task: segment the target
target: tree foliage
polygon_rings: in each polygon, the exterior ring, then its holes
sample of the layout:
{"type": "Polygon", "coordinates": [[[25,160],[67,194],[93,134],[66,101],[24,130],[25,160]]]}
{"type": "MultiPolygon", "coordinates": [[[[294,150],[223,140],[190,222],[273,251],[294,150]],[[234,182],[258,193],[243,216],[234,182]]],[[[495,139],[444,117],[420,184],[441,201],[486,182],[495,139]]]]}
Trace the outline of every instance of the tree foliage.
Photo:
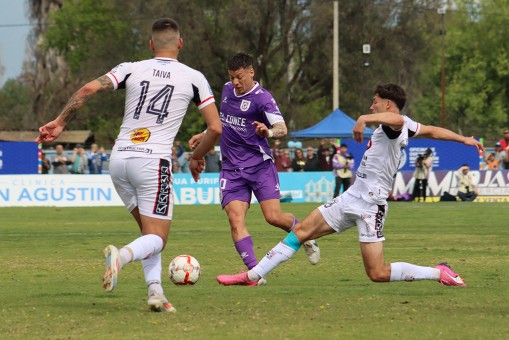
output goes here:
{"type": "MultiPolygon", "coordinates": [[[[446,127],[463,133],[467,135],[484,136],[491,141],[498,140],[503,128],[509,123],[507,108],[509,101],[509,44],[506,39],[509,19],[509,0],[486,0],[481,2],[463,1],[457,3],[458,7],[456,11],[446,14],[446,24],[445,93],[445,117],[446,127]]],[[[436,124],[440,121],[441,103],[439,99],[441,95],[441,63],[436,57],[423,66],[430,71],[422,76],[424,90],[417,104],[418,111],[429,112],[421,115],[426,122],[436,124]]]]}
{"type": "MultiPolygon", "coordinates": [[[[44,78],[44,71],[32,97],[44,100],[34,101],[32,111],[39,123],[53,117],[80,85],[105,73],[121,62],[150,58],[148,43],[152,21],[165,15],[178,20],[185,43],[178,60],[205,73],[217,98],[228,77],[225,63],[235,52],[244,51],[255,56],[255,78],[275,96],[291,130],[304,128],[317,122],[332,110],[332,85],[333,1],[293,0],[226,1],[216,0],[148,0],[31,0],[32,8],[44,8],[43,3],[56,3],[58,7],[50,17],[40,19],[50,24],[47,30],[40,30],[42,53],[34,56],[35,61],[46,57],[45,65],[51,65],[50,59],[62,58],[69,70],[44,78]]],[[[339,2],[339,31],[340,108],[355,118],[360,114],[368,112],[373,90],[377,84],[392,82],[402,85],[408,93],[407,113],[427,124],[439,125],[441,94],[441,24],[437,9],[443,5],[443,0],[352,0],[339,2]],[[371,54],[362,54],[362,44],[371,44],[371,54]]],[[[464,0],[455,2],[446,15],[446,77],[447,127],[467,133],[484,134],[507,123],[508,65],[509,44],[505,41],[509,0],[486,0],[481,2],[464,0]]],[[[98,141],[105,144],[113,142],[123,115],[123,94],[100,94],[90,101],[69,127],[93,130],[98,141]]],[[[203,128],[199,113],[193,106],[185,119],[179,137],[184,140],[203,128]]],[[[31,74],[37,79],[37,72],[31,74]]]]}
{"type": "Polygon", "coordinates": [[[9,79],[0,90],[0,126],[4,130],[19,130],[24,129],[25,126],[29,124],[28,117],[26,114],[30,108],[30,87],[25,84],[14,79],[9,79]]]}

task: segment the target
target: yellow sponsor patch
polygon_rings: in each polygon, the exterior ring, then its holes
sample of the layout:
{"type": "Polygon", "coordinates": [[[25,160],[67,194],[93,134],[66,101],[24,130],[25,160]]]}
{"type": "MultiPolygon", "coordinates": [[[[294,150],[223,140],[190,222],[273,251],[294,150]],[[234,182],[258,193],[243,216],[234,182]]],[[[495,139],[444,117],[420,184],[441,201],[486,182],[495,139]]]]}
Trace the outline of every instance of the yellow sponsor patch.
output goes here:
{"type": "Polygon", "coordinates": [[[138,129],[132,132],[130,136],[131,140],[134,144],[144,143],[147,142],[150,137],[151,134],[149,130],[145,128],[140,128],[142,129],[138,129]]]}

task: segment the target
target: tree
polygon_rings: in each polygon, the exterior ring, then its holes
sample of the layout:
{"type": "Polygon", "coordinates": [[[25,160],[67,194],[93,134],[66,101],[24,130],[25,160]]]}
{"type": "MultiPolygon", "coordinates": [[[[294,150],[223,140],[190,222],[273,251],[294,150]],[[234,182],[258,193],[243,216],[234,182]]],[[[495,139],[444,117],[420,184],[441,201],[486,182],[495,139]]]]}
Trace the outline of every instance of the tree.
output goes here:
{"type": "Polygon", "coordinates": [[[0,115],[0,125],[3,130],[21,130],[30,124],[30,115],[27,114],[30,108],[30,87],[17,79],[9,79],[0,90],[0,115]]]}
{"type": "MultiPolygon", "coordinates": [[[[509,45],[506,38],[507,32],[507,19],[509,15],[509,0],[486,0],[481,2],[458,1],[456,10],[447,13],[446,58],[446,106],[446,126],[451,129],[456,130],[467,135],[484,136],[493,141],[498,139],[499,132],[509,123],[507,112],[509,101],[509,45]]],[[[424,120],[435,123],[440,120],[439,116],[440,112],[440,65],[438,57],[430,60],[425,67],[429,70],[422,77],[425,89],[417,104],[418,110],[427,113],[422,115],[424,120]]]]}
{"type": "MultiPolygon", "coordinates": [[[[122,61],[150,58],[147,46],[151,24],[155,18],[166,16],[178,18],[185,44],[178,60],[205,73],[217,98],[228,77],[225,63],[235,52],[244,51],[255,56],[255,78],[276,97],[291,130],[301,129],[315,123],[332,111],[332,2],[305,0],[261,0],[257,2],[209,0],[168,0],[114,0],[110,1],[82,0],[51,1],[33,0],[33,4],[52,3],[61,6],[48,18],[40,18],[41,22],[51,23],[47,30],[40,29],[41,44],[45,49],[35,56],[35,60],[63,60],[56,69],[39,67],[42,77],[35,81],[35,95],[34,110],[39,122],[55,115],[69,97],[80,85],[105,73],[122,61]]],[[[415,96],[422,98],[436,91],[435,70],[429,62],[439,49],[435,43],[439,23],[435,12],[442,0],[352,0],[340,2],[340,108],[354,117],[368,111],[373,89],[379,83],[395,82],[401,84],[409,94],[408,111],[412,113],[415,96]],[[368,68],[364,64],[366,57],[362,53],[362,46],[365,42],[372,45],[368,68]],[[426,82],[421,83],[424,71],[432,74],[426,82]]],[[[113,143],[117,130],[113,126],[119,123],[123,115],[123,95],[109,94],[90,101],[69,127],[92,129],[101,143],[113,143]]],[[[192,108],[184,121],[179,138],[185,140],[203,128],[198,111],[192,108]]],[[[50,14],[39,10],[33,13],[50,14]]]]}

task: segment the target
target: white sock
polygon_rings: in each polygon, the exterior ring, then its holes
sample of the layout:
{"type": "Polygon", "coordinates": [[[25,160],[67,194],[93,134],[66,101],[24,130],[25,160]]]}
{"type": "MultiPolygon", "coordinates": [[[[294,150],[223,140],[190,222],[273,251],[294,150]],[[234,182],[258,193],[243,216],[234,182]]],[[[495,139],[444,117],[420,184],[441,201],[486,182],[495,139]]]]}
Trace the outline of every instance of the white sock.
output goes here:
{"type": "Polygon", "coordinates": [[[391,272],[390,281],[406,281],[429,280],[439,280],[440,276],[440,270],[436,268],[419,266],[408,263],[402,262],[397,262],[395,263],[391,263],[391,272]]]}
{"type": "Polygon", "coordinates": [[[151,290],[152,291],[157,291],[155,292],[159,295],[163,295],[163,289],[160,281],[151,281],[147,282],[148,293],[150,297],[151,290]]]}
{"type": "Polygon", "coordinates": [[[251,281],[258,281],[260,278],[265,276],[276,267],[283,262],[288,261],[296,252],[295,250],[286,245],[282,242],[280,242],[271,250],[267,253],[255,267],[248,271],[248,276],[251,281]]]}
{"type": "Polygon", "coordinates": [[[163,242],[162,238],[154,234],[150,234],[139,237],[124,247],[119,251],[122,262],[122,267],[126,264],[132,262],[141,260],[149,257],[162,251],[163,242]]]}
{"type": "Polygon", "coordinates": [[[142,262],[143,269],[147,286],[152,282],[156,282],[161,283],[161,275],[162,267],[161,254],[160,252],[154,255],[153,255],[147,259],[143,259],[142,262]]]}

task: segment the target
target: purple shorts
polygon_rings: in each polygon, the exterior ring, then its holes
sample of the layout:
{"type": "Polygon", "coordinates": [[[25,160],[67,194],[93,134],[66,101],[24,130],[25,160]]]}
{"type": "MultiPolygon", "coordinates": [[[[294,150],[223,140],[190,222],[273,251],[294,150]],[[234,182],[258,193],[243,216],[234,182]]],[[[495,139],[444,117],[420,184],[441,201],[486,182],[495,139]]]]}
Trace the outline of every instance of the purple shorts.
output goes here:
{"type": "Polygon", "coordinates": [[[280,199],[280,188],[278,176],[276,168],[272,161],[268,160],[255,166],[236,170],[221,170],[220,175],[220,192],[221,202],[223,209],[230,201],[237,200],[251,203],[251,194],[253,193],[259,202],[270,199],[280,199]]]}

